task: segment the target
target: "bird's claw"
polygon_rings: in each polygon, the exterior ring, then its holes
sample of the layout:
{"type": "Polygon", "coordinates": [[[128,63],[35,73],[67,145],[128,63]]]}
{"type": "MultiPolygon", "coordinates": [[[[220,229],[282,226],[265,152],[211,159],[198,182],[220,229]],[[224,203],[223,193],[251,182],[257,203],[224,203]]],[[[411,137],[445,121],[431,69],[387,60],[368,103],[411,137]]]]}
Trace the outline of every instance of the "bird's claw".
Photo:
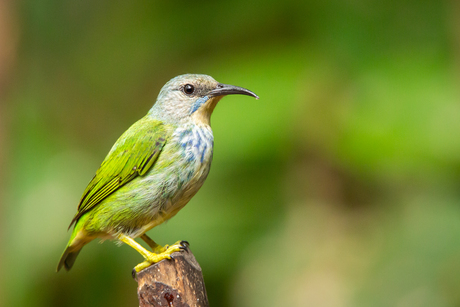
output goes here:
{"type": "Polygon", "coordinates": [[[137,272],[135,268],[133,268],[132,273],[131,271],[132,277],[133,279],[137,281],[137,272]]]}
{"type": "MultiPolygon", "coordinates": [[[[179,250],[178,252],[185,251],[189,246],[189,242],[184,240],[183,240],[173,245],[180,245],[178,246],[179,250]]],[[[174,254],[171,254],[169,258],[174,260],[175,258],[174,254]]]]}

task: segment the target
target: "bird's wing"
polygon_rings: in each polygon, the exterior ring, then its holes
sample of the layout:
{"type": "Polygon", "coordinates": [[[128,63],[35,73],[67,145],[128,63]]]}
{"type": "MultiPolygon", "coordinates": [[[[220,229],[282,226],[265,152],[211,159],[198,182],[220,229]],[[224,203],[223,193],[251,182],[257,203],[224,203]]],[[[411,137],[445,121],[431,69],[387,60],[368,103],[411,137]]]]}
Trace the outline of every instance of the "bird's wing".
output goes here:
{"type": "Polygon", "coordinates": [[[128,182],[139,176],[143,176],[154,164],[167,140],[169,134],[166,126],[160,121],[144,117],[128,129],[117,141],[103,162],[84,192],[79,204],[77,213],[70,224],[69,229],[81,216],[95,207],[104,199],[128,182]]]}

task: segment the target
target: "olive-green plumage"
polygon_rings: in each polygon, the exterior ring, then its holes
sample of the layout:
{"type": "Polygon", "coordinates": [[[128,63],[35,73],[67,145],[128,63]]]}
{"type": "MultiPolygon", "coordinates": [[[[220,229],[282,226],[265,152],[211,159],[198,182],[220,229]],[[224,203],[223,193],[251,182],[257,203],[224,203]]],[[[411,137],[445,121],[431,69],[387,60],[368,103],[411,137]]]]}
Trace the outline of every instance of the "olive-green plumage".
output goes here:
{"type": "Polygon", "coordinates": [[[103,162],[100,168],[85,190],[82,198],[78,207],[78,212],[72,221],[70,227],[75,222],[84,214],[89,211],[102,200],[119,188],[136,177],[144,175],[156,161],[165,143],[168,132],[164,124],[160,121],[146,117],[137,122],[122,136],[103,162]]]}
{"type": "Polygon", "coordinates": [[[63,266],[68,270],[72,267],[79,252],[84,245],[96,238],[121,240],[139,251],[146,260],[135,268],[138,271],[155,262],[169,257],[171,253],[182,248],[179,244],[163,248],[146,236],[145,232],[172,217],[192,198],[202,185],[209,171],[213,149],[213,137],[210,125],[210,116],[216,104],[226,94],[243,94],[258,98],[255,94],[243,88],[222,84],[205,75],[183,75],[170,80],[162,89],[154,105],[147,115],[135,123],[118,139],[83,193],[77,212],[69,227],[75,224],[71,237],[57,267],[58,272],[63,266]],[[154,249],[154,253],[149,252],[132,240],[140,236],[154,249]]]}

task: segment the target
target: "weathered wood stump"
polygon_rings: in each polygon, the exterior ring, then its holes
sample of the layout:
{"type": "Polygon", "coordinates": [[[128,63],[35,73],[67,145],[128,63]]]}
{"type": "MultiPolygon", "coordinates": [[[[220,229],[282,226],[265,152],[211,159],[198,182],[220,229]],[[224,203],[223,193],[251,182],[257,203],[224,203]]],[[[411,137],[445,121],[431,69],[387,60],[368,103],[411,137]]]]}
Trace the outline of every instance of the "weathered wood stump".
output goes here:
{"type": "Polygon", "coordinates": [[[178,252],[172,254],[173,259],[169,260],[164,260],[145,269],[137,274],[139,306],[144,307],[156,306],[161,307],[209,307],[204,281],[201,268],[189,248],[187,247],[184,251],[178,252]]]}

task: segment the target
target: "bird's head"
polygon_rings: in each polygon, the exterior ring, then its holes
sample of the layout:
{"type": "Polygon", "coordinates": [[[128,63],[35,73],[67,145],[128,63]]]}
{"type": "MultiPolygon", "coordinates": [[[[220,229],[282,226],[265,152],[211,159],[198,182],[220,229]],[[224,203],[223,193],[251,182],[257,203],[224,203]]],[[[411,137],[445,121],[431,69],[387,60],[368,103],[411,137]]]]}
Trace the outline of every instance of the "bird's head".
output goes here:
{"type": "Polygon", "coordinates": [[[241,87],[219,83],[211,77],[206,75],[192,74],[184,74],[176,77],[167,82],[162,88],[155,104],[149,113],[158,118],[178,122],[183,122],[193,120],[199,123],[209,124],[210,117],[218,101],[224,96],[232,94],[239,94],[251,96],[258,99],[257,95],[250,91],[241,87]]]}

